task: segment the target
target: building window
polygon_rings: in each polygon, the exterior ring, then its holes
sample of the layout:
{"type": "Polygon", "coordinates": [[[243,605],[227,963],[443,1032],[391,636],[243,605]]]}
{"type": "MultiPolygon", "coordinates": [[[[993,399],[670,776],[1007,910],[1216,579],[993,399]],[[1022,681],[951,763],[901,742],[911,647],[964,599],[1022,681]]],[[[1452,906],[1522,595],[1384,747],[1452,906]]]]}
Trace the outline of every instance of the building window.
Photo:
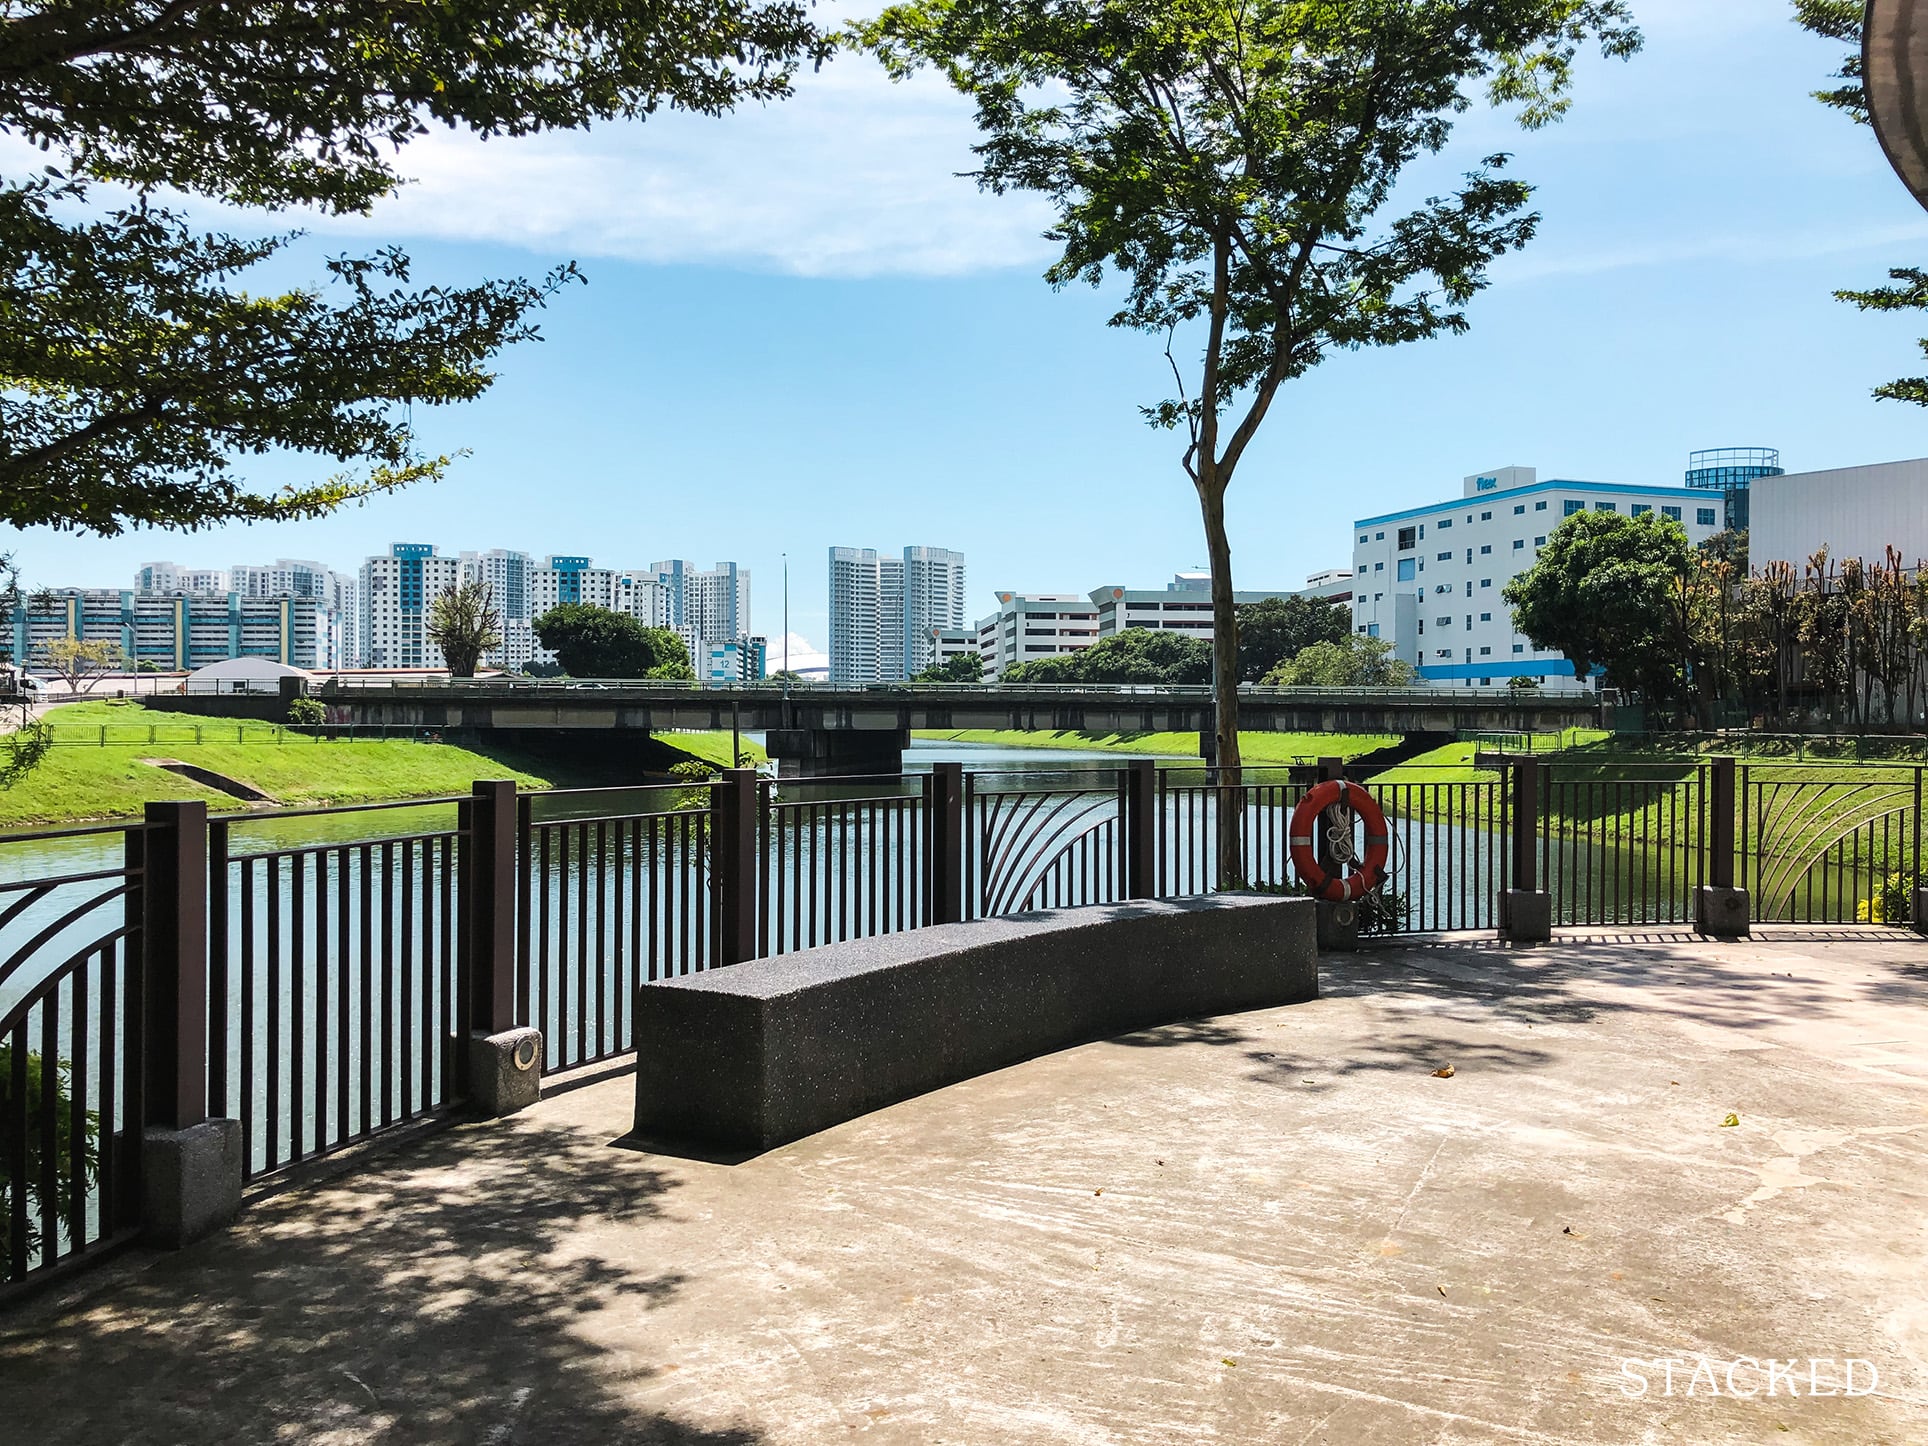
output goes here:
{"type": "Polygon", "coordinates": [[[1479,620],[1482,622],[1490,622],[1492,617],[1491,612],[1488,612],[1479,614],[1479,620]]]}
{"type": "Polygon", "coordinates": [[[1412,549],[1416,546],[1417,532],[1414,527],[1404,527],[1397,530],[1397,549],[1403,551],[1412,549]]]}
{"type": "Polygon", "coordinates": [[[1397,581],[1412,581],[1416,574],[1416,561],[1412,558],[1400,558],[1397,563],[1397,581]]]}
{"type": "Polygon", "coordinates": [[[1367,534],[1360,534],[1358,540],[1362,544],[1367,543],[1369,539],[1367,534]]]}
{"type": "Polygon", "coordinates": [[[1491,656],[1491,647],[1482,647],[1478,650],[1480,656],[1491,656]]]}
{"type": "Polygon", "coordinates": [[[1610,502],[1596,502],[1594,511],[1602,513],[1617,513],[1617,504],[1610,502]]]}
{"type": "Polygon", "coordinates": [[[1535,536],[1534,541],[1535,548],[1544,546],[1547,540],[1545,535],[1535,536]]]}
{"type": "Polygon", "coordinates": [[[1479,550],[1481,555],[1490,555],[1492,551],[1492,546],[1490,545],[1482,545],[1479,550]]]}
{"type": "Polygon", "coordinates": [[[1443,551],[1437,554],[1436,561],[1450,561],[1453,555],[1451,551],[1443,551]]]}
{"type": "Polygon", "coordinates": [[[1515,539],[1512,544],[1513,550],[1523,550],[1525,546],[1525,539],[1515,539]]]}
{"type": "Polygon", "coordinates": [[[1524,649],[1523,645],[1517,644],[1513,644],[1511,650],[1514,655],[1523,654],[1524,649]]]}
{"type": "Polygon", "coordinates": [[[1452,521],[1449,517],[1448,519],[1442,519],[1437,523],[1438,530],[1445,530],[1450,528],[1454,525],[1452,521]]]}
{"type": "Polygon", "coordinates": [[[1524,504],[1518,504],[1513,507],[1513,515],[1523,515],[1526,509],[1524,504]]]}
{"type": "Polygon", "coordinates": [[[1367,624],[1365,631],[1368,636],[1375,637],[1379,636],[1379,624],[1375,623],[1367,624]]]}
{"type": "Polygon", "coordinates": [[[1697,508],[1697,525],[1704,526],[1716,526],[1716,510],[1712,508],[1697,508]]]}
{"type": "Polygon", "coordinates": [[[1663,506],[1661,509],[1664,517],[1678,521],[1682,519],[1682,509],[1678,506],[1663,506]]]}
{"type": "Polygon", "coordinates": [[[1358,575],[1365,575],[1367,572],[1367,566],[1363,563],[1359,565],[1357,571],[1358,575]]]}
{"type": "Polygon", "coordinates": [[[1630,506],[1630,514],[1637,517],[1651,512],[1653,508],[1648,504],[1635,503],[1630,506]]]}
{"type": "Polygon", "coordinates": [[[1546,510],[1548,505],[1547,501],[1542,500],[1535,503],[1535,510],[1546,510]]]}
{"type": "Polygon", "coordinates": [[[1491,578],[1481,579],[1480,584],[1481,588],[1490,588],[1492,584],[1491,578]]]}
{"type": "Polygon", "coordinates": [[[1384,531],[1379,531],[1374,534],[1374,541],[1380,541],[1384,540],[1386,535],[1384,531]]]}
{"type": "Polygon", "coordinates": [[[1443,616],[1436,619],[1436,627],[1444,628],[1451,625],[1451,620],[1450,616],[1443,616]]]}
{"type": "Polygon", "coordinates": [[[1584,501],[1569,500],[1563,501],[1564,515],[1571,516],[1584,511],[1585,507],[1584,501]]]}
{"type": "Polygon", "coordinates": [[[1452,653],[1450,649],[1438,649],[1435,655],[1440,658],[1451,659],[1452,653]]]}
{"type": "Polygon", "coordinates": [[[1374,564],[1374,572],[1383,572],[1385,564],[1381,561],[1374,564]]]}

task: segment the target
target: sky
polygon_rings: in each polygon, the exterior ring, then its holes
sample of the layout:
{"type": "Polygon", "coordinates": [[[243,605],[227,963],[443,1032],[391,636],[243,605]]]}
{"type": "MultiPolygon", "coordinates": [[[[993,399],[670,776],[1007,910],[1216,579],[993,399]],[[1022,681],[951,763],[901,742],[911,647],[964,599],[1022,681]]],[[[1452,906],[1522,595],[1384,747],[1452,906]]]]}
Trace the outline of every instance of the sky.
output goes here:
{"type": "MultiPolygon", "coordinates": [[[[714,120],[681,116],[503,143],[436,134],[402,153],[413,184],[363,218],[226,216],[232,230],[310,228],[271,279],[289,285],[318,279],[324,256],[404,244],[424,282],[536,273],[575,258],[588,275],[543,314],[543,341],[506,352],[487,396],[459,407],[417,410],[417,433],[433,451],[468,449],[445,481],[302,524],[98,538],[38,530],[0,536],[33,586],[126,586],[144,561],[221,565],[295,556],[351,570],[393,541],[590,556],[607,566],[731,558],[753,570],[753,627],[777,638],[787,552],[792,633],[823,645],[828,546],[938,545],[968,555],[973,618],[994,610],[994,592],[1156,586],[1203,562],[1202,530],[1174,435],[1148,429],[1137,410],[1170,390],[1160,338],[1108,328],[1104,293],[1045,285],[1047,213],[1037,200],[983,195],[964,177],[974,133],[967,107],[932,80],[892,86],[870,61],[848,56],[801,81],[791,101],[714,120]]],[[[1863,315],[1831,298],[1928,254],[1928,219],[1895,179],[1869,133],[1809,98],[1838,61],[1837,47],[1799,31],[1781,0],[1632,0],[1648,44],[1630,63],[1589,60],[1564,123],[1527,135],[1502,114],[1475,110],[1424,181],[1438,185],[1492,150],[1510,150],[1544,220],[1530,248],[1498,263],[1463,336],[1335,357],[1284,391],[1234,481],[1228,503],[1237,586],[1288,587],[1350,558],[1350,521],[1455,495],[1465,474],[1504,465],[1536,466],[1544,477],[1676,483],[1693,448],[1773,445],[1799,471],[1928,455],[1928,412],[1868,395],[1880,382],[1921,371],[1921,318],[1863,315]]],[[[326,475],[328,463],[269,457],[242,472],[263,485],[326,475]]]]}

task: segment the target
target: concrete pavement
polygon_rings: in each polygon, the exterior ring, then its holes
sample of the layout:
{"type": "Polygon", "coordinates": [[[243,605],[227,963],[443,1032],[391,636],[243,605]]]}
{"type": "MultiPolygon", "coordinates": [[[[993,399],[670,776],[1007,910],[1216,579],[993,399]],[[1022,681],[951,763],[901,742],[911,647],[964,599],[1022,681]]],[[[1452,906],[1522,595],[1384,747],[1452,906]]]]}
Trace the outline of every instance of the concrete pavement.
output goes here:
{"type": "Polygon", "coordinates": [[[6,1439],[24,1442],[401,1442],[922,1443],[1923,1441],[1928,1430],[1928,945],[1899,932],[1811,929],[1717,947],[1673,933],[1576,936],[1537,950],[1441,940],[1329,961],[1319,1002],[1167,1028],[1074,1049],[937,1092],[734,1165],[620,1147],[631,1098],[626,1076],[556,1095],[522,1117],[442,1131],[339,1178],[259,1199],[234,1230],[186,1251],[115,1267],[78,1298],[0,1316],[0,1390],[6,1439]]]}

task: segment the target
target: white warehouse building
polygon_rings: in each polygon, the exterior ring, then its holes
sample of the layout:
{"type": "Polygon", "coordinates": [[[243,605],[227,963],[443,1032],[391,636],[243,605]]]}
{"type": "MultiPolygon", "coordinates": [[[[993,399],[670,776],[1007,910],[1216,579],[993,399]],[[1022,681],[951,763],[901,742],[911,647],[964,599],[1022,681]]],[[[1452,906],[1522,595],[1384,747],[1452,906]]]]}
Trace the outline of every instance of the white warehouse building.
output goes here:
{"type": "Polygon", "coordinates": [[[1465,477],[1460,499],[1364,518],[1354,523],[1353,620],[1355,633],[1390,639],[1395,654],[1413,665],[1423,679],[1449,685],[1502,686],[1516,676],[1530,677],[1555,690],[1579,687],[1564,656],[1536,648],[1515,630],[1501,594],[1508,581],[1531,566],[1555,525],[1576,512],[1660,513],[1681,522],[1696,545],[1724,529],[1721,498],[1683,487],[1648,487],[1558,479],[1540,482],[1533,467],[1509,467],[1465,477]]]}
{"type": "Polygon", "coordinates": [[[1749,540],[1749,566],[1757,572],[1770,562],[1788,562],[1800,576],[1809,558],[1824,545],[1835,562],[1852,556],[1880,563],[1891,545],[1901,554],[1902,565],[1911,569],[1928,558],[1928,458],[1760,478],[1751,482],[1752,512],[1749,540]]]}

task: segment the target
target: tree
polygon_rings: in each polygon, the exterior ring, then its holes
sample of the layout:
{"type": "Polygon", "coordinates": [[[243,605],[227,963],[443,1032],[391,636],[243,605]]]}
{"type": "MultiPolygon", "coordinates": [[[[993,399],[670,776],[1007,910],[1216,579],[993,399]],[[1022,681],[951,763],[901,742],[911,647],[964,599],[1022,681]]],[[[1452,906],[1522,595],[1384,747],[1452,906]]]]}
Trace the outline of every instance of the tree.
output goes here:
{"type": "Polygon", "coordinates": [[[589,604],[562,604],[544,613],[533,621],[533,630],[542,647],[556,653],[558,662],[569,675],[580,678],[691,679],[694,675],[683,640],[667,629],[648,627],[632,615],[589,604]]]}
{"type": "MultiPolygon", "coordinates": [[[[1178,394],[1143,410],[1152,425],[1184,430],[1182,465],[1200,503],[1212,583],[1217,754],[1222,783],[1239,785],[1238,648],[1226,491],[1281,388],[1336,350],[1394,344],[1466,329],[1465,304],[1487,284],[1489,263],[1533,236],[1527,185],[1501,175],[1507,157],[1492,155],[1452,194],[1388,216],[1397,181],[1411,160],[1442,149],[1478,87],[1536,127],[1563,113],[1574,55],[1589,40],[1622,57],[1641,44],[1621,0],[906,0],[855,32],[897,76],[932,65],[976,105],[980,186],[1046,194],[1057,212],[1049,237],[1063,248],[1045,276],[1054,287],[1119,274],[1124,290],[1111,324],[1162,335],[1178,394]]],[[[1228,886],[1243,879],[1240,810],[1217,810],[1218,876],[1228,886]]]]}
{"type": "Polygon", "coordinates": [[[1078,652],[1056,655],[1015,665],[1002,673],[1000,683],[1029,684],[1111,684],[1196,685],[1210,681],[1213,649],[1205,640],[1159,629],[1129,628],[1078,652]]]}
{"type": "Polygon", "coordinates": [[[914,683],[959,684],[979,683],[982,678],[982,659],[978,653],[965,653],[956,655],[926,668],[909,680],[914,683]]]}
{"type": "MultiPolygon", "coordinates": [[[[1850,46],[1833,78],[1840,83],[1833,88],[1814,92],[1816,100],[1843,112],[1860,125],[1870,125],[1869,103],[1864,81],[1862,46],[1865,11],[1863,0],[1793,0],[1796,22],[1812,33],[1850,46]]],[[[1905,267],[1889,269],[1890,285],[1862,290],[1845,289],[1834,292],[1835,297],[1864,311],[1928,311],[1928,269],[1905,267]]],[[[1898,379],[1874,388],[1874,397],[1928,405],[1928,376],[1898,379]]],[[[1918,344],[1928,354],[1928,337],[1918,344]]]]}
{"type": "Polygon", "coordinates": [[[1599,667],[1610,686],[1671,694],[1672,687],[1662,674],[1676,666],[1668,624],[1671,594],[1680,575],[1689,568],[1691,550],[1682,524],[1653,512],[1635,516],[1583,511],[1567,518],[1550,534],[1533,567],[1508,582],[1502,596],[1512,609],[1514,627],[1537,647],[1561,652],[1582,682],[1599,667]]]}
{"type": "Polygon", "coordinates": [[[571,264],[543,278],[410,290],[408,258],[394,250],[328,262],[334,296],[310,289],[251,296],[243,280],[290,241],[200,234],[150,196],[161,187],[244,206],[362,212],[401,185],[398,150],[436,125],[507,137],[677,108],[707,114],[787,94],[795,66],[828,53],[799,0],[552,0],[537,7],[500,0],[112,0],[18,0],[0,7],[0,127],[49,153],[43,174],[0,179],[0,523],[115,532],[132,523],[199,528],[224,521],[315,516],[360,496],[443,474],[451,459],[420,453],[405,408],[471,399],[493,382],[488,360],[504,346],[533,337],[532,313],[578,275],[571,264]],[[231,459],[276,448],[373,465],[363,476],[343,474],[270,496],[249,491],[231,459]],[[131,203],[98,204],[96,183],[131,188],[131,203]]]}
{"type": "Polygon", "coordinates": [[[1396,687],[1412,685],[1415,675],[1412,665],[1393,655],[1391,642],[1385,639],[1348,633],[1337,640],[1320,640],[1302,649],[1290,659],[1279,663],[1262,679],[1267,685],[1313,687],[1396,687]]]}
{"type": "Polygon", "coordinates": [[[119,643],[104,639],[80,639],[70,636],[39,643],[35,649],[36,662],[65,681],[71,693],[89,693],[110,673],[127,667],[127,656],[119,643]]]}
{"type": "Polygon", "coordinates": [[[478,579],[471,579],[454,586],[444,587],[431,604],[425,630],[428,640],[441,650],[452,677],[473,677],[484,653],[503,644],[501,613],[493,606],[490,586],[478,579]]]}
{"type": "Polygon", "coordinates": [[[1276,667],[1317,642],[1339,642],[1349,635],[1349,609],[1325,600],[1294,595],[1267,599],[1238,607],[1239,678],[1243,681],[1258,682],[1276,667]]]}

